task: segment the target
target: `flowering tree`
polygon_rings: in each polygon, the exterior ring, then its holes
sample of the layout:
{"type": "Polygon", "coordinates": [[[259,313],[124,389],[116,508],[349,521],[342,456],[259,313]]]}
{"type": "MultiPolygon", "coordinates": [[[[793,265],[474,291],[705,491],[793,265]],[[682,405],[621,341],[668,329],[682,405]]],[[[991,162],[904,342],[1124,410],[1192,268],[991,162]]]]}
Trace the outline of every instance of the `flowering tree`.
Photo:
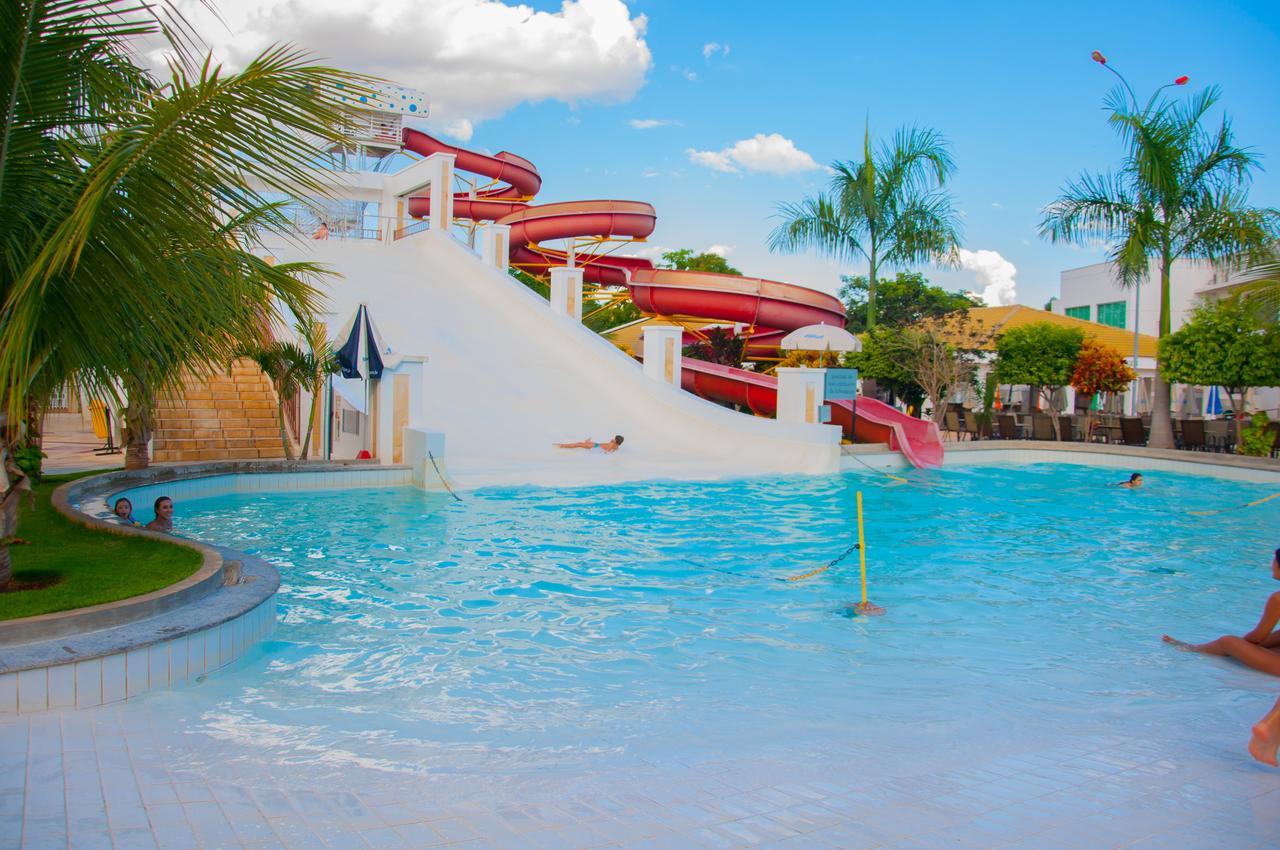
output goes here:
{"type": "MultiPolygon", "coordinates": [[[[1071,378],[1071,384],[1077,392],[1086,396],[1093,396],[1100,392],[1121,392],[1136,378],[1136,374],[1118,351],[1093,338],[1087,338],[1081,345],[1071,378]]],[[[1089,419],[1089,432],[1092,430],[1092,413],[1089,419]]]]}

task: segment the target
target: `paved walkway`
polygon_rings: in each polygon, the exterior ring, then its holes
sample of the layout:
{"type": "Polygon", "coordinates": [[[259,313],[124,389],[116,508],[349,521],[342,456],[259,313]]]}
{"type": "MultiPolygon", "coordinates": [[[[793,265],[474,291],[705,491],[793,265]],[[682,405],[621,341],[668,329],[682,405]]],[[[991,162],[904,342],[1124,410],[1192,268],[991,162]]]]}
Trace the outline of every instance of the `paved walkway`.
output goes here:
{"type": "Polygon", "coordinates": [[[196,705],[190,693],[150,695],[128,705],[0,719],[0,848],[426,848],[724,848],[737,847],[1056,850],[1234,848],[1280,848],[1280,772],[1249,761],[1243,747],[1245,730],[1209,717],[1200,729],[1153,729],[1147,740],[1111,736],[1017,744],[975,759],[959,739],[951,749],[929,733],[916,745],[905,741],[893,763],[872,763],[856,742],[769,752],[744,752],[715,761],[610,766],[609,759],[570,754],[537,763],[510,753],[487,753],[493,770],[468,772],[409,759],[394,763],[275,737],[270,729],[240,727],[234,704],[206,708],[199,725],[174,727],[174,699],[196,705]]]}
{"type": "Polygon", "coordinates": [[[45,417],[43,436],[43,449],[47,456],[44,461],[43,470],[48,473],[72,472],[88,470],[122,468],[124,463],[124,453],[98,455],[95,451],[104,445],[104,441],[94,435],[88,414],[68,413],[51,413],[45,417]]]}

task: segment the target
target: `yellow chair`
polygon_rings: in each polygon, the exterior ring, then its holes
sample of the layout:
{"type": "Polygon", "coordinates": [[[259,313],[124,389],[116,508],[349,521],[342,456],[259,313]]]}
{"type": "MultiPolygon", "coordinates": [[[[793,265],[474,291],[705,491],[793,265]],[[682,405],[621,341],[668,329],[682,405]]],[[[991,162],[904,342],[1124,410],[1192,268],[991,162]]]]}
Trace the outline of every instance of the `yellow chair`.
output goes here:
{"type": "Polygon", "coordinates": [[[90,402],[91,421],[94,433],[97,438],[105,440],[105,445],[94,452],[99,455],[120,453],[121,449],[115,446],[110,411],[102,401],[95,399],[90,402]]]}

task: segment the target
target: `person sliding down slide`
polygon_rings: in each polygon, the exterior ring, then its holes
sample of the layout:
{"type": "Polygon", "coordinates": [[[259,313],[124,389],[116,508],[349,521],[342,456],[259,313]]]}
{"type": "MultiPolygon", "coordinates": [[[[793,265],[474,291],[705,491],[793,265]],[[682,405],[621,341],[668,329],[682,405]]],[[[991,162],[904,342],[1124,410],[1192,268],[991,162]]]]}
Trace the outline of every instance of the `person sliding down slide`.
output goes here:
{"type": "Polygon", "coordinates": [[[623,435],[615,435],[610,441],[601,443],[588,439],[579,442],[557,443],[553,445],[558,448],[570,449],[579,448],[591,450],[598,449],[606,453],[616,452],[624,441],[623,435]]]}
{"type": "MultiPolygon", "coordinates": [[[[1280,621],[1280,592],[1275,592],[1269,597],[1260,620],[1255,628],[1242,637],[1231,635],[1224,636],[1210,642],[1197,645],[1178,640],[1168,635],[1161,637],[1164,641],[1184,650],[1214,655],[1231,657],[1253,668],[1280,677],[1280,631],[1275,628],[1280,621]]],[[[1276,549],[1270,569],[1273,577],[1280,582],[1280,549],[1276,549]]]]}

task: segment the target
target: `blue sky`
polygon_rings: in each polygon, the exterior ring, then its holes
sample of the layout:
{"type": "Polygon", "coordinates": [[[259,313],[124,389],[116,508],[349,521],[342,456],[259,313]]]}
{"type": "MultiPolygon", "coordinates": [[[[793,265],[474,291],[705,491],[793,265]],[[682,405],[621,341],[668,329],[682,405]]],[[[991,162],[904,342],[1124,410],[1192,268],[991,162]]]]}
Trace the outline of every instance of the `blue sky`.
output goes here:
{"type": "MultiPolygon", "coordinates": [[[[567,105],[554,101],[519,105],[501,118],[478,124],[470,145],[491,150],[510,149],[535,161],[546,179],[540,201],[604,197],[644,199],[656,205],[660,222],[651,242],[666,247],[732,246],[728,258],[745,272],[835,290],[841,268],[819,258],[769,255],[765,243],[775,205],[821,188],[827,176],[821,170],[788,176],[719,173],[689,161],[687,149],[716,151],[757,134],[779,133],[820,163],[859,157],[864,119],[881,135],[910,123],[933,126],[950,138],[958,169],[951,189],[965,222],[964,247],[997,252],[1017,267],[1017,301],[1040,306],[1057,291],[1058,271],[1102,260],[1102,251],[1050,245],[1036,235],[1039,212],[1069,176],[1112,166],[1121,150],[1100,109],[1114,78],[1088,58],[1092,49],[1102,50],[1142,94],[1183,73],[1191,75],[1189,90],[1216,83],[1240,141],[1257,149],[1268,169],[1257,177],[1252,194],[1254,204],[1280,206],[1280,114],[1275,93],[1280,80],[1280,4],[1129,3],[985,4],[981,11],[950,3],[889,4],[801,3],[782,5],[649,1],[628,4],[633,14],[645,14],[652,66],[641,89],[628,103],[567,105]],[[633,118],[676,122],[638,131],[627,123],[633,118]],[[729,45],[729,51],[703,55],[707,43],[729,45]]],[[[932,270],[930,276],[948,286],[982,289],[973,272],[932,270]]],[[[554,12],[559,4],[533,4],[554,12]]]]}
{"type": "MultiPolygon", "coordinates": [[[[726,2],[702,0],[571,0],[518,6],[503,0],[366,0],[357,7],[343,0],[220,0],[223,25],[211,20],[198,0],[177,0],[200,22],[216,53],[233,66],[274,41],[292,41],[339,65],[423,89],[431,99],[432,129],[478,150],[510,150],[533,160],[546,178],[539,202],[609,197],[653,202],[660,217],[651,247],[728,248],[728,258],[744,272],[836,291],[839,273],[863,271],[811,256],[772,256],[764,246],[776,206],[823,188],[827,162],[860,157],[864,120],[881,136],[905,124],[929,125],[949,137],[958,169],[951,187],[964,220],[964,248],[981,253],[975,263],[998,273],[1004,260],[1016,267],[1017,301],[1039,306],[1057,292],[1059,271],[1103,260],[1103,250],[1048,245],[1035,232],[1041,211],[1069,177],[1114,166],[1121,151],[1100,107],[1115,78],[1088,58],[1100,49],[1143,95],[1185,73],[1192,78],[1183,95],[1208,85],[1219,85],[1240,142],[1256,149],[1269,169],[1256,177],[1253,203],[1280,207],[1280,2],[1148,2],[998,3],[726,2]],[[740,168],[730,174],[707,166],[729,162],[721,152],[761,134],[809,169],[783,175],[740,168]],[[638,130],[632,121],[666,122],[638,130]]],[[[930,270],[930,277],[949,287],[981,290],[985,281],[973,270],[930,270]]]]}

